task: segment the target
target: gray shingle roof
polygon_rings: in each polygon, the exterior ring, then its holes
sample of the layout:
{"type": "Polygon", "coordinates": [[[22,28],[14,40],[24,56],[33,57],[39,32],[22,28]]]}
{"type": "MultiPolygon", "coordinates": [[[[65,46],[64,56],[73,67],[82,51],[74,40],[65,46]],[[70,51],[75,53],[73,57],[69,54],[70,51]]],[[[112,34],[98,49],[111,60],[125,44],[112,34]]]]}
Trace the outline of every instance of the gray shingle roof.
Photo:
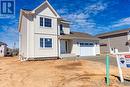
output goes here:
{"type": "Polygon", "coordinates": [[[59,36],[60,39],[81,39],[94,40],[98,40],[100,39],[87,33],[75,32],[71,32],[70,34],[62,35],[59,36]]]}
{"type": "Polygon", "coordinates": [[[6,43],[2,42],[0,42],[0,45],[8,45],[6,43]]]}
{"type": "Polygon", "coordinates": [[[104,33],[96,35],[96,37],[101,37],[113,35],[124,33],[128,33],[126,32],[130,31],[130,28],[126,29],[124,29],[115,31],[104,33]]]}

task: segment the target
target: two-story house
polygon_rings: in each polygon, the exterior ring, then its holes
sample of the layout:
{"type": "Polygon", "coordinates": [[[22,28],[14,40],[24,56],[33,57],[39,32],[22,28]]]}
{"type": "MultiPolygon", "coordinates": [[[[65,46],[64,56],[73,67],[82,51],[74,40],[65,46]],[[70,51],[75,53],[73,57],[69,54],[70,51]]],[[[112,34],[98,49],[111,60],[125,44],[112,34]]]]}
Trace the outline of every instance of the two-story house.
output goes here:
{"type": "Polygon", "coordinates": [[[99,39],[95,37],[85,33],[75,32],[71,32],[70,29],[70,22],[60,17],[59,15],[49,3],[50,2],[46,1],[32,11],[22,10],[20,11],[19,26],[19,33],[20,31],[19,38],[19,48],[20,58],[26,60],[34,58],[58,58],[80,56],[95,56],[100,53],[99,39]]]}

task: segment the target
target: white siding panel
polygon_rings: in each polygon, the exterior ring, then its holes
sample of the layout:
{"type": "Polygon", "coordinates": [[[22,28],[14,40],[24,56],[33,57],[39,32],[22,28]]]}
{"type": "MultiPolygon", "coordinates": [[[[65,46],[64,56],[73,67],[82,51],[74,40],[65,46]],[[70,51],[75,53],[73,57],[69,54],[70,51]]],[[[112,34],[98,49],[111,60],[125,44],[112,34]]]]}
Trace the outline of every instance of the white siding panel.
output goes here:
{"type": "Polygon", "coordinates": [[[35,35],[35,57],[58,57],[58,53],[57,42],[57,36],[48,35],[36,34],[35,35]],[[40,48],[40,38],[52,38],[52,48],[40,48]]]}
{"type": "Polygon", "coordinates": [[[51,11],[49,7],[47,7],[37,15],[43,15],[51,17],[56,17],[52,11],[51,11]]]}
{"type": "Polygon", "coordinates": [[[22,55],[23,57],[27,57],[27,20],[23,15],[22,20],[22,21],[21,25],[22,23],[21,28],[21,39],[20,44],[21,42],[20,55],[22,55]]]}
{"type": "Polygon", "coordinates": [[[30,18],[28,19],[30,19],[28,23],[29,27],[28,25],[28,41],[27,39],[28,43],[28,55],[29,59],[30,57],[34,57],[34,46],[35,48],[34,43],[34,29],[35,25],[33,20],[36,20],[32,18],[32,16],[30,16],[30,18]]]}
{"type": "Polygon", "coordinates": [[[95,52],[96,54],[100,54],[100,45],[98,44],[96,45],[95,46],[95,52]]]}
{"type": "Polygon", "coordinates": [[[56,35],[57,33],[57,19],[56,18],[48,17],[41,15],[43,16],[37,16],[35,22],[36,20],[35,29],[35,33],[39,33],[48,34],[52,34],[56,35]],[[40,17],[47,18],[53,19],[52,20],[52,26],[53,27],[49,28],[43,26],[42,28],[40,25],[40,17]]]}

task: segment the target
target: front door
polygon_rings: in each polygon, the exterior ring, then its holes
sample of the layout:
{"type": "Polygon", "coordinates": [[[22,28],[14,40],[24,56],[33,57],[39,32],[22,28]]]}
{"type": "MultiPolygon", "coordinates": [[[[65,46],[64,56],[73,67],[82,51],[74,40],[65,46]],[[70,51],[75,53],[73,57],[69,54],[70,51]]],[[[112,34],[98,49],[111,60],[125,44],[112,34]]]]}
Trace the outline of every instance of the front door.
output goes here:
{"type": "Polygon", "coordinates": [[[60,42],[60,48],[61,54],[63,54],[67,53],[67,41],[63,40],[62,40],[60,42]]]}

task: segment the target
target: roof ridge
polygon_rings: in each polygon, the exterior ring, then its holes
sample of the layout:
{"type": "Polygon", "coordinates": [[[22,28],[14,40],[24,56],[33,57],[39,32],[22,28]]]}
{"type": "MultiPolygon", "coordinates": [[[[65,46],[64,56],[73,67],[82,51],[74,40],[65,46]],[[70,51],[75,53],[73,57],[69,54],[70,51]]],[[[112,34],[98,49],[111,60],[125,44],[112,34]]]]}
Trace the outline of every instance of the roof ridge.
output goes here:
{"type": "Polygon", "coordinates": [[[120,31],[124,32],[128,30],[130,30],[130,28],[126,28],[128,29],[121,29],[108,32],[102,33],[96,35],[94,36],[98,36],[108,34],[122,32],[120,31]]]}
{"type": "Polygon", "coordinates": [[[95,36],[85,32],[81,32],[73,31],[75,32],[71,31],[74,33],[79,33],[89,35],[95,37],[95,36]]]}

